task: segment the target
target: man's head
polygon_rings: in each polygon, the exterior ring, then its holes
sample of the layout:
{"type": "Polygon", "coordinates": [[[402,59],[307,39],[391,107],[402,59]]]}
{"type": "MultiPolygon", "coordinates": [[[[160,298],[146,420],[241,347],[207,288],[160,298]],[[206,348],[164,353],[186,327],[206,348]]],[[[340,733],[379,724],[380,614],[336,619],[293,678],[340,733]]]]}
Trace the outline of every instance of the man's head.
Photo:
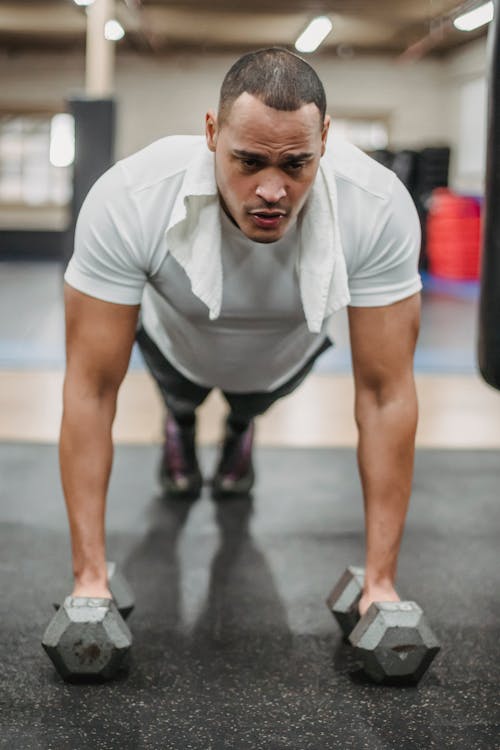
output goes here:
{"type": "Polygon", "coordinates": [[[279,240],[294,223],[310,192],[325,148],[329,122],[324,89],[315,71],[302,59],[284,49],[272,48],[249,53],[237,60],[225,77],[221,89],[218,113],[211,111],[206,116],[206,134],[208,146],[215,154],[216,179],[223,208],[246,236],[255,241],[266,243],[279,240]]]}

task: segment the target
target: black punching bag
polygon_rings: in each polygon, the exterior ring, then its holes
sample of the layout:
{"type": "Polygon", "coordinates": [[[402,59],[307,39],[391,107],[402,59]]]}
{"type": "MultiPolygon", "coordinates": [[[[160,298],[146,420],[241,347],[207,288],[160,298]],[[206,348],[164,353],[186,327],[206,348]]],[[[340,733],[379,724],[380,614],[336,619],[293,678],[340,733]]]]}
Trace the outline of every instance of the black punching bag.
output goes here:
{"type": "Polygon", "coordinates": [[[500,0],[495,0],[495,14],[489,30],[489,84],[487,161],[485,195],[485,215],[483,233],[483,245],[479,323],[478,364],[481,374],[486,382],[495,388],[500,389],[500,0]]]}
{"type": "Polygon", "coordinates": [[[94,183],[114,162],[115,124],[115,101],[111,99],[72,98],[68,100],[69,110],[74,117],[75,125],[75,158],[73,176],[73,195],[71,207],[71,218],[69,227],[66,257],[66,263],[72,255],[75,225],[82,204],[88,192],[94,183]]]}

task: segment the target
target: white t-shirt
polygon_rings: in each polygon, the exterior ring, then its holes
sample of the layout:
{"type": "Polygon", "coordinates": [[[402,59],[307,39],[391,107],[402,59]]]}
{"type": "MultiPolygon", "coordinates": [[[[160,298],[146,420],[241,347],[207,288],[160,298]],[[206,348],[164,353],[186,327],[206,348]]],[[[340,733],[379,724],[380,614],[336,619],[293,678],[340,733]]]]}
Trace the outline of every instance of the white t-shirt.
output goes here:
{"type": "Polygon", "coordinates": [[[396,175],[348,143],[331,138],[311,194],[295,226],[279,242],[263,244],[248,240],[220,209],[211,152],[200,137],[175,136],[162,139],[116,164],[97,181],[86,198],[77,223],[74,252],[64,277],[68,284],[93,297],[121,304],[141,304],[141,324],[170,362],[193,382],[235,392],[269,391],[275,389],[292,377],[325,340],[334,312],[347,304],[355,306],[379,306],[393,303],[420,291],[421,284],[417,269],[420,244],[420,224],[410,196],[396,175]]]}

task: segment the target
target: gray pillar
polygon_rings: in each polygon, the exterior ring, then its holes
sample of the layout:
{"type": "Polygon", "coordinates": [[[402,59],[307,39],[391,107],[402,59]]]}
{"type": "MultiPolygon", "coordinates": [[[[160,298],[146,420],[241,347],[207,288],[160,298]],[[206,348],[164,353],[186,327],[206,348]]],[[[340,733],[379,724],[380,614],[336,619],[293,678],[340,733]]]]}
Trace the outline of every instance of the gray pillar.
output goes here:
{"type": "Polygon", "coordinates": [[[86,93],[89,98],[105,98],[111,96],[114,90],[115,42],[106,40],[104,36],[104,30],[106,22],[114,17],[115,0],[94,0],[94,3],[87,8],[86,70],[86,93]]]}
{"type": "Polygon", "coordinates": [[[478,358],[480,371],[486,382],[495,388],[500,389],[500,214],[498,203],[500,192],[500,0],[495,0],[495,15],[489,30],[489,88],[488,111],[487,162],[485,193],[485,206],[481,284],[478,358]]]}

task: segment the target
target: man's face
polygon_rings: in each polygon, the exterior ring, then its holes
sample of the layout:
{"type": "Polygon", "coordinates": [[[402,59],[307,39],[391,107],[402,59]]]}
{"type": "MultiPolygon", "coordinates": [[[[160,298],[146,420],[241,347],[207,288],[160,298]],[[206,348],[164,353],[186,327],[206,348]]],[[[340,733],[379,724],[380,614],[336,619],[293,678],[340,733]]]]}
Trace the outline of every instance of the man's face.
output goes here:
{"type": "Polygon", "coordinates": [[[265,243],[274,242],[281,238],[294,223],[310,192],[325,148],[329,122],[328,116],[321,124],[319,110],[313,102],[291,112],[273,109],[249,93],[243,93],[233,104],[225,121],[219,126],[215,112],[208,112],[206,120],[206,136],[209,149],[215,153],[215,173],[222,206],[229,216],[250,240],[265,243]]]}

